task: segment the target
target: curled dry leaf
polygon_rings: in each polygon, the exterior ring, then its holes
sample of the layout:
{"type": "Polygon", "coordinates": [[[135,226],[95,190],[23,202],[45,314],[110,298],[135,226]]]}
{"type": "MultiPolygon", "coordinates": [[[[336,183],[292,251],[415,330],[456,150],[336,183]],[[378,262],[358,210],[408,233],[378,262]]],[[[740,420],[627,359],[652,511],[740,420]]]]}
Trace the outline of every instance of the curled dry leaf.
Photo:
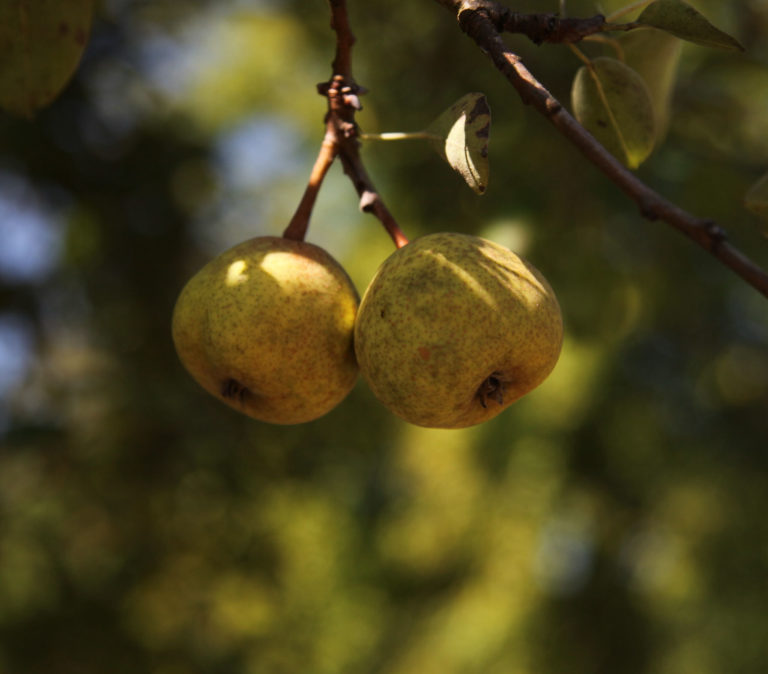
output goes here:
{"type": "Polygon", "coordinates": [[[482,194],[487,190],[489,176],[488,145],[491,120],[490,109],[485,96],[480,93],[469,93],[460,99],[434,121],[426,130],[434,139],[433,144],[438,152],[477,194],[482,194]]]}

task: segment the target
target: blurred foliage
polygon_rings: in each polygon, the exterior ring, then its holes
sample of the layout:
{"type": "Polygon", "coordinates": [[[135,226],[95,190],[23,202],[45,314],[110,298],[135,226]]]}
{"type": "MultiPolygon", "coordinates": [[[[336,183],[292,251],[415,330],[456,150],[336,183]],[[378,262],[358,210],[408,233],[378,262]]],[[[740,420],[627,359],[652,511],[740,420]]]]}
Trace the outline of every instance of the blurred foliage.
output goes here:
{"type": "MultiPolygon", "coordinates": [[[[668,227],[642,220],[636,208],[520,100],[441,8],[430,2],[350,2],[356,77],[369,89],[359,121],[368,132],[418,129],[467,91],[486,92],[494,115],[489,190],[479,199],[428,147],[412,143],[366,145],[364,159],[383,196],[410,236],[444,229],[480,233],[525,253],[548,277],[562,301],[567,333],[562,359],[547,383],[491,422],[465,431],[430,431],[398,422],[361,385],[331,415],[299,427],[273,427],[241,417],[198,389],[177,361],[170,340],[170,309],[187,278],[211,256],[247,237],[282,231],[298,201],[322,133],[324,105],[313,84],[328,77],[334,46],[325,5],[294,0],[207,2],[103,0],[83,64],[62,97],[30,122],[0,115],[0,396],[0,672],[59,674],[322,673],[757,674],[768,667],[768,521],[768,314],[765,299],[668,227]]],[[[640,170],[640,177],[688,210],[721,221],[735,243],[767,267],[768,247],[741,199],[767,167],[768,12],[759,1],[700,1],[695,6],[747,47],[743,57],[684,45],[667,140],[640,170]]],[[[392,245],[372,218],[358,213],[354,190],[336,167],[324,187],[308,237],[343,261],[361,291],[392,245]]],[[[527,65],[564,102],[578,63],[564,46],[534,46],[510,35],[527,65]]],[[[595,13],[593,3],[572,1],[570,15],[595,13]]],[[[539,0],[522,9],[553,11],[555,2],[539,0]]]]}
{"type": "Polygon", "coordinates": [[[3,58],[0,64],[0,108],[22,116],[31,117],[37,110],[50,104],[66,85],[77,67],[87,44],[94,7],[94,0],[76,0],[65,3],[49,3],[44,0],[27,0],[22,2],[5,2],[0,5],[0,41],[3,51],[3,58]]]}

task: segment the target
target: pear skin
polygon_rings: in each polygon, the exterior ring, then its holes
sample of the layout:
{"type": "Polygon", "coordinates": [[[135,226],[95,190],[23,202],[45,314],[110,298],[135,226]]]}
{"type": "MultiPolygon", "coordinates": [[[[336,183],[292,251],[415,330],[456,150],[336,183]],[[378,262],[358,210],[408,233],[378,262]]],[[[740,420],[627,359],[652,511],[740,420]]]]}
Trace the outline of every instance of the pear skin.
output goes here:
{"type": "Polygon", "coordinates": [[[475,236],[453,233],[438,233],[421,237],[394,252],[380,267],[363,296],[355,325],[355,348],[362,375],[378,399],[395,414],[416,425],[439,428],[460,428],[487,421],[540,384],[554,368],[562,348],[563,326],[560,308],[550,284],[531,264],[503,246],[475,236]]]}
{"type": "Polygon", "coordinates": [[[172,337],[181,362],[200,385],[223,402],[251,417],[276,424],[296,424],[316,419],[334,408],[352,389],[358,374],[353,345],[353,328],[359,300],[356,290],[343,268],[322,248],[305,242],[266,236],[248,240],[226,251],[208,263],[184,287],[175,305],[172,321],[172,337]]]}

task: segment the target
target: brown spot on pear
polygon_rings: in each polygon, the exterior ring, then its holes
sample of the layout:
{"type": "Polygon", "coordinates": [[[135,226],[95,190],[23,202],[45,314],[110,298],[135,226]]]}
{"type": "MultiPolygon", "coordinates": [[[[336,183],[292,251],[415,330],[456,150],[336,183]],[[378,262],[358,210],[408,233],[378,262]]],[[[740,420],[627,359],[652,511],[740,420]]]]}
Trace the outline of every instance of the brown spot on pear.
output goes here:
{"type": "Polygon", "coordinates": [[[355,325],[355,348],[362,375],[381,402],[401,418],[423,427],[460,428],[487,421],[537,386],[550,374],[559,357],[563,335],[561,311],[553,290],[543,275],[524,259],[500,245],[478,237],[455,233],[436,233],[419,238],[394,252],[380,267],[363,296],[355,325]],[[385,306],[386,319],[381,318],[385,306]],[[422,357],[427,349],[430,357],[422,357]]]}
{"type": "Polygon", "coordinates": [[[355,383],[358,371],[353,348],[353,327],[359,299],[353,284],[340,264],[321,248],[309,243],[276,237],[256,237],[231,248],[205,265],[183,288],[173,312],[172,336],[180,360],[196,381],[206,390],[230,406],[256,419],[279,424],[297,424],[321,417],[342,401],[355,383]]]}

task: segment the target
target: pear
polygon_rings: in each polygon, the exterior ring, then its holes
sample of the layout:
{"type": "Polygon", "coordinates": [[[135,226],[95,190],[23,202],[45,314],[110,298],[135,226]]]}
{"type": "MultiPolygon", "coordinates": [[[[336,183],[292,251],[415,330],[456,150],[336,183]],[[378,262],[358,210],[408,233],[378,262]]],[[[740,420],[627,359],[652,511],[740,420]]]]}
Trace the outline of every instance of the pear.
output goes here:
{"type": "Polygon", "coordinates": [[[479,237],[455,233],[437,233],[418,238],[393,253],[379,268],[361,300],[355,327],[355,349],[361,372],[376,397],[392,412],[415,425],[439,428],[460,428],[485,422],[540,384],[554,368],[560,354],[563,332],[561,310],[550,284],[534,266],[503,246],[479,237]]]}
{"type": "Polygon", "coordinates": [[[309,243],[266,235],[248,240],[226,251],[208,263],[183,287],[174,309],[172,321],[172,337],[181,362],[203,388],[232,407],[259,420],[280,424],[297,424],[320,417],[336,406],[354,386],[358,372],[353,346],[354,323],[359,297],[350,279],[340,264],[321,248],[309,243]]]}

